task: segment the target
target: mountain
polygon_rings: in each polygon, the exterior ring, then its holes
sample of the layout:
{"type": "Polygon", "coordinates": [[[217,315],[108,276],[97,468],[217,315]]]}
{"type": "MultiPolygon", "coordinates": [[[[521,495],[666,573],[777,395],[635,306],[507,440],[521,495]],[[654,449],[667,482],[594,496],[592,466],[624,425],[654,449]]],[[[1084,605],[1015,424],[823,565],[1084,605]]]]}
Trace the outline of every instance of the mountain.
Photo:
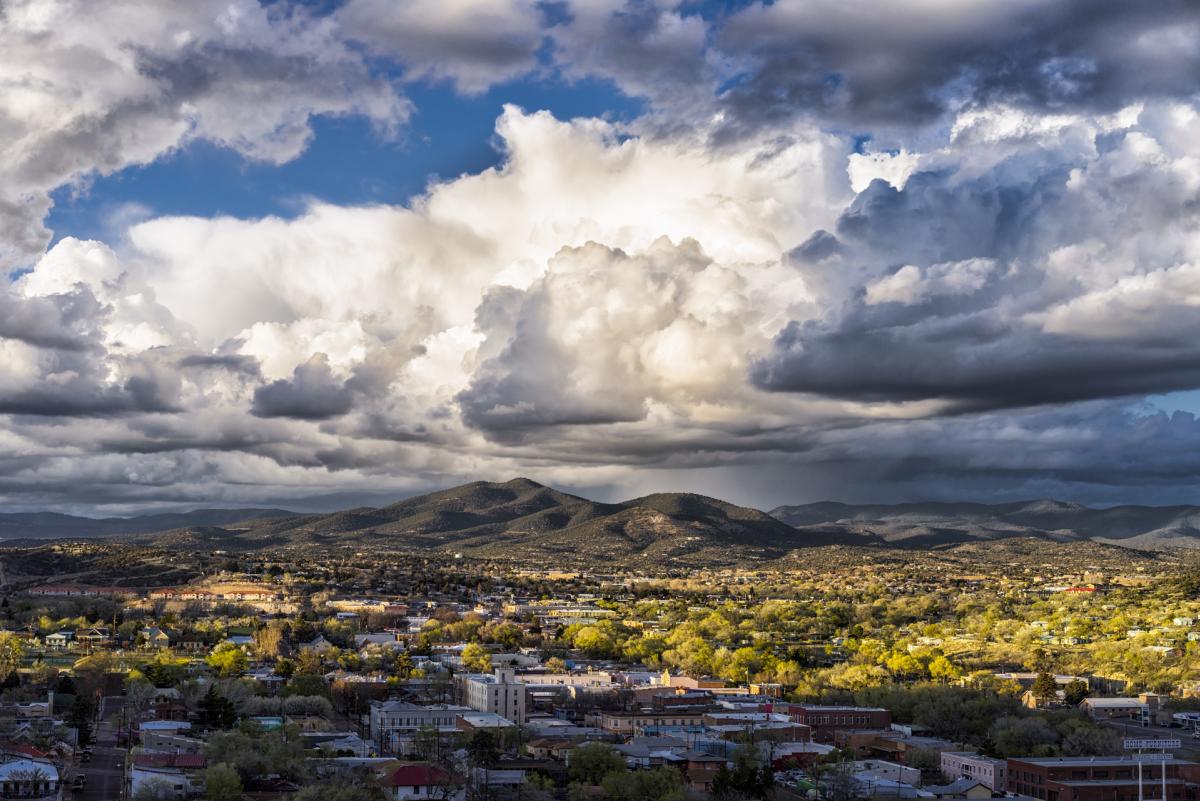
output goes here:
{"type": "Polygon", "coordinates": [[[695,494],[656,494],[618,503],[600,503],[556,490],[522,477],[504,483],[479,482],[412,498],[385,507],[352,509],[325,515],[314,515],[256,521],[239,530],[196,526],[163,534],[134,536],[133,541],[179,547],[255,548],[288,545],[373,545],[396,548],[435,549],[473,555],[513,558],[642,558],[678,561],[709,561],[720,555],[725,562],[734,548],[740,558],[773,558],[800,547],[840,543],[842,536],[799,531],[760,511],[695,494]]]}
{"type": "Polygon", "coordinates": [[[181,513],[162,513],[123,518],[90,518],[50,512],[18,513],[0,513],[0,540],[27,539],[84,538],[159,532],[174,529],[197,526],[231,526],[270,518],[294,516],[294,512],[278,509],[202,509],[181,513]]]}
{"type": "Polygon", "coordinates": [[[89,519],[49,513],[0,515],[0,535],[4,540],[117,536],[131,543],[182,549],[252,550],[286,546],[396,549],[547,562],[603,564],[639,560],[655,564],[733,564],[792,556],[802,559],[816,546],[927,549],[1022,540],[1056,545],[1087,542],[1147,551],[1200,546],[1200,507],[1124,506],[1097,510],[1052,499],[993,505],[973,503],[920,503],[889,505],[853,505],[831,502],[779,507],[770,514],[701,495],[685,493],[654,494],[616,503],[600,503],[520,478],[503,483],[477,482],[404,500],[388,506],[354,508],[327,514],[303,515],[277,509],[201,510],[127,518],[89,519]]]}
{"type": "Polygon", "coordinates": [[[777,507],[771,515],[801,530],[815,529],[848,537],[861,536],[903,547],[933,547],[1027,536],[1060,542],[1085,540],[1137,549],[1154,550],[1176,547],[1200,547],[1200,507],[1186,506],[1163,507],[1125,506],[1097,509],[1050,499],[1004,504],[950,503],[917,503],[886,505],[851,505],[829,502],[777,507]]]}

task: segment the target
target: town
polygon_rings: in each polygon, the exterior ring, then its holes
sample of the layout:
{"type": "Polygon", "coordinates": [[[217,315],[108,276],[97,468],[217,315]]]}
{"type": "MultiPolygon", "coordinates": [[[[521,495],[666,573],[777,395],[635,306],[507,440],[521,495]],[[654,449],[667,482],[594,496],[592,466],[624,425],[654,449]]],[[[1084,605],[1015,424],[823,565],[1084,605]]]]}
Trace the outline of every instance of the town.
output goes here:
{"type": "Polygon", "coordinates": [[[911,555],[900,561],[882,553],[868,571],[849,571],[819,560],[807,567],[665,571],[614,567],[611,573],[416,554],[352,551],[169,552],[109,543],[79,542],[6,549],[0,627],[2,797],[34,799],[335,799],[667,799],[1034,798],[1043,801],[1188,801],[1200,791],[1200,594],[1186,562],[1111,549],[1063,574],[1029,554],[1002,567],[911,555]]]}

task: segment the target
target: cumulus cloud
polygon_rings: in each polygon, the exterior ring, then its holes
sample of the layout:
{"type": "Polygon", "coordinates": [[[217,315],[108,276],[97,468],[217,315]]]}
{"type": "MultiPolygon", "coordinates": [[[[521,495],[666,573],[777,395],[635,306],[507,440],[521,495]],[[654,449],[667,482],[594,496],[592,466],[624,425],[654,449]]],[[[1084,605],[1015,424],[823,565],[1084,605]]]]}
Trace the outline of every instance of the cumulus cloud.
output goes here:
{"type": "Polygon", "coordinates": [[[317,114],[362,114],[391,130],[409,115],[409,104],[390,86],[371,75],[362,57],[340,38],[336,23],[303,10],[245,0],[210,0],[148,4],[123,0],[101,3],[13,0],[0,7],[0,187],[0,267],[28,264],[41,253],[50,237],[42,222],[50,206],[49,192],[63,185],[83,185],[90,177],[149,162],[191,140],[204,139],[233,149],[251,158],[279,164],[299,155],[311,137],[310,119],[317,114]]]}
{"type": "Polygon", "coordinates": [[[1038,0],[1009,3],[771,3],[704,17],[672,2],[389,4],[353,0],[324,15],[272,3],[182,4],[172,16],[114,2],[82,26],[72,5],[22,1],[0,10],[0,79],[13,88],[0,103],[0,216],[8,263],[30,263],[0,291],[0,500],[35,508],[68,486],[78,505],[122,511],[153,505],[369,499],[463,480],[527,474],[578,488],[697,488],[760,504],[833,496],[886,499],[988,492],[1124,499],[1155,482],[1161,499],[1184,496],[1197,474],[1195,419],[1159,412],[1144,396],[1199,388],[1200,170],[1194,78],[1196,12],[1190,7],[1038,0]],[[372,71],[382,61],[403,66],[403,80],[445,81],[469,95],[529,74],[603,78],[647,102],[647,116],[625,123],[505,108],[496,125],[499,166],[435,183],[405,205],[339,206],[312,200],[292,218],[162,217],[140,212],[111,244],[65,237],[43,254],[48,190],[144,162],[201,137],[269,162],[286,162],[306,146],[312,114],[362,114],[387,127],[404,121],[409,105],[372,71]]]}

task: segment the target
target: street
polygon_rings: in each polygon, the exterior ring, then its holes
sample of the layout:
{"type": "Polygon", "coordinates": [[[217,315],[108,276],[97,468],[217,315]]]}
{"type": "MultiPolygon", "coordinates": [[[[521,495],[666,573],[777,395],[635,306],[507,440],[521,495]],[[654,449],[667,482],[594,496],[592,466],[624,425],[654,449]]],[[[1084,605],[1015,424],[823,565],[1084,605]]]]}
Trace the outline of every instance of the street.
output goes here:
{"type": "Polygon", "coordinates": [[[87,783],[84,791],[64,796],[82,801],[121,801],[123,784],[125,749],[116,747],[116,720],[123,698],[106,698],[102,701],[100,718],[94,731],[93,754],[91,762],[79,764],[75,775],[85,775],[87,783]]]}

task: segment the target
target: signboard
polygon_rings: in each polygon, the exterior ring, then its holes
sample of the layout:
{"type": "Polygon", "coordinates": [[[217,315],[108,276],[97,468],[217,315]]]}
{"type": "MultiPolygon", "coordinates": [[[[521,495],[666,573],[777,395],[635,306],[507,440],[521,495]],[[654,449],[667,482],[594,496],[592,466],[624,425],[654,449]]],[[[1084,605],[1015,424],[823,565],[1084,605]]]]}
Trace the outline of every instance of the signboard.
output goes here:
{"type": "Polygon", "coordinates": [[[1180,739],[1158,738],[1126,738],[1124,741],[1124,750],[1161,750],[1163,751],[1182,748],[1182,742],[1180,739]]]}

